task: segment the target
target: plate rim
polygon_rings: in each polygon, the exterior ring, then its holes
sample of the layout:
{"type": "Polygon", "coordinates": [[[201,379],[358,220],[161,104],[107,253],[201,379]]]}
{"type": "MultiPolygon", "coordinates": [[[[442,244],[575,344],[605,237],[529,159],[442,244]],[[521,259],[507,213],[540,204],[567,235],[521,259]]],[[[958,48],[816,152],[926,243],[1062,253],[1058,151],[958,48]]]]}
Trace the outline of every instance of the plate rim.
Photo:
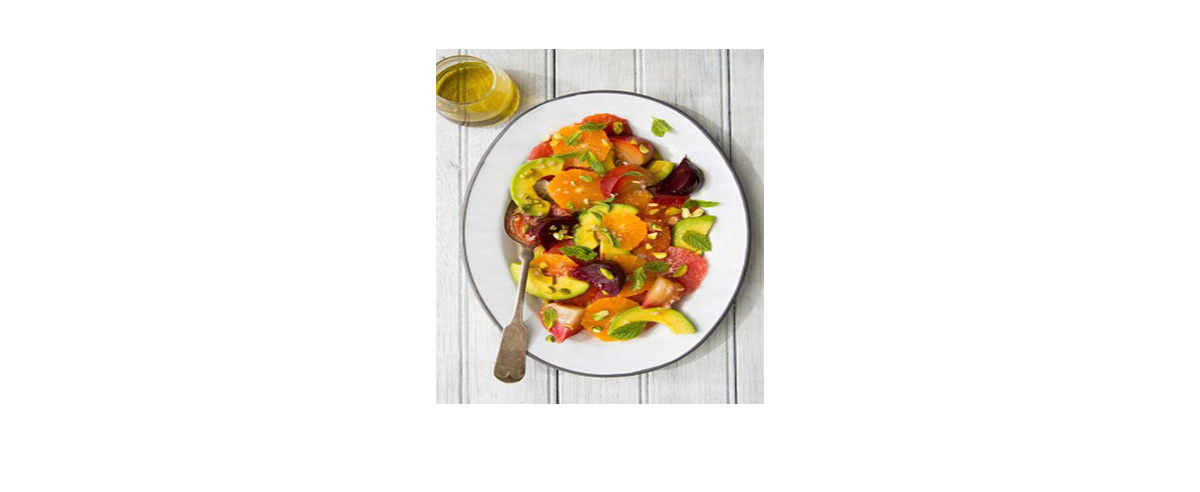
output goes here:
{"type": "Polygon", "coordinates": [[[750,256],[753,249],[753,225],[749,205],[740,176],[721,146],[698,121],[677,106],[647,95],[622,90],[592,90],[572,93],[548,99],[529,108],[511,119],[489,145],[476,164],[462,201],[459,212],[459,227],[460,259],[465,268],[471,289],[484,311],[500,331],[503,327],[488,308],[475,282],[467,256],[465,226],[467,208],[475,183],[484,163],[496,144],[517,121],[542,105],[576,96],[592,94],[615,94],[631,96],[650,100],[671,108],[680,113],[702,133],[717,150],[722,160],[733,176],[743,207],[746,224],[746,241],[747,247],[738,281],[732,298],[714,324],[714,329],[708,331],[699,342],[675,359],[654,367],[622,374],[592,374],[564,368],[546,361],[527,351],[526,356],[557,370],[582,376],[604,378],[626,377],[648,373],[676,363],[689,355],[703,345],[729,313],[741,291],[749,265],[750,256]]]}

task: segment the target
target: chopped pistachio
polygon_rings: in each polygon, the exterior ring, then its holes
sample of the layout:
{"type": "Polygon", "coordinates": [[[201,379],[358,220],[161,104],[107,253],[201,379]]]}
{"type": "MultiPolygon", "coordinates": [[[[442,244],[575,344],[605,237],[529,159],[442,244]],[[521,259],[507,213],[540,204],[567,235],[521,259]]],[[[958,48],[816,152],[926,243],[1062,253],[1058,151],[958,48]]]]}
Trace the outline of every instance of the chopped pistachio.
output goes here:
{"type": "Polygon", "coordinates": [[[599,333],[602,331],[601,328],[597,327],[594,327],[590,330],[594,333],[599,333]]]}
{"type": "Polygon", "coordinates": [[[687,265],[685,264],[686,265],[681,265],[672,275],[672,277],[676,277],[675,278],[683,276],[687,271],[687,265]]]}
{"type": "Polygon", "coordinates": [[[551,334],[552,335],[547,335],[547,337],[545,339],[547,342],[554,343],[556,340],[555,336],[551,334]]]}
{"type": "Polygon", "coordinates": [[[684,218],[688,218],[691,216],[691,212],[687,208],[683,208],[682,210],[681,208],[681,217],[684,218]]]}
{"type": "Polygon", "coordinates": [[[663,252],[656,252],[652,254],[655,258],[660,259],[665,259],[668,255],[667,253],[663,252]]]}
{"type": "Polygon", "coordinates": [[[606,268],[601,267],[603,268],[600,268],[600,272],[605,278],[610,280],[614,278],[614,276],[611,271],[606,268]]]}
{"type": "Polygon", "coordinates": [[[648,243],[646,244],[645,245],[645,249],[652,249],[652,245],[648,243]]]}
{"type": "Polygon", "coordinates": [[[623,125],[620,121],[616,121],[612,123],[614,133],[619,134],[621,134],[623,130],[623,125]]]}
{"type": "Polygon", "coordinates": [[[644,154],[649,153],[649,149],[645,146],[643,145],[639,145],[639,150],[644,154]]]}
{"type": "Polygon", "coordinates": [[[705,209],[701,208],[696,208],[692,213],[692,217],[699,217],[705,214],[705,209]]]}
{"type": "Polygon", "coordinates": [[[655,239],[658,237],[658,233],[656,232],[652,232],[654,233],[647,234],[647,238],[651,239],[655,239]]]}
{"type": "Polygon", "coordinates": [[[593,319],[594,321],[598,321],[602,320],[609,315],[609,311],[607,310],[602,310],[598,312],[597,312],[593,315],[593,319]]]}
{"type": "Polygon", "coordinates": [[[672,216],[680,214],[680,209],[673,207],[671,207],[666,210],[665,215],[670,216],[672,216]]]}

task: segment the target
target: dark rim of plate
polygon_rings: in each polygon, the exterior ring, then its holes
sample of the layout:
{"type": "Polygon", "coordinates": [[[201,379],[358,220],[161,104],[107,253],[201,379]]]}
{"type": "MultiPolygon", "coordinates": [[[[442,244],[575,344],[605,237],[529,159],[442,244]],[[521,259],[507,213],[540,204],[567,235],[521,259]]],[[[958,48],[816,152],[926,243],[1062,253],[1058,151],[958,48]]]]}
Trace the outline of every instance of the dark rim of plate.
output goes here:
{"type": "Polygon", "coordinates": [[[471,178],[460,211],[459,232],[463,263],[466,269],[472,290],[479,302],[498,329],[503,330],[504,326],[495,317],[483,299],[474,280],[466,255],[465,232],[466,211],[474,185],[483,164],[496,144],[517,121],[537,108],[545,104],[581,95],[598,94],[615,94],[631,96],[650,100],[671,108],[686,118],[709,140],[733,175],[742,201],[747,226],[746,231],[746,239],[747,249],[738,283],[733,293],[733,297],[717,320],[700,341],[679,357],[660,365],[642,370],[623,374],[591,374],[563,368],[545,361],[529,352],[528,356],[549,367],[572,374],[593,377],[625,377],[648,373],[670,365],[686,357],[704,344],[729,313],[742,286],[746,272],[749,266],[750,253],[753,248],[752,223],[749,205],[739,176],[720,144],[707,132],[701,124],[685,112],[671,104],[653,97],[625,91],[611,90],[595,90],[574,93],[553,98],[540,103],[515,116],[495,138],[481,157],[471,178]]]}

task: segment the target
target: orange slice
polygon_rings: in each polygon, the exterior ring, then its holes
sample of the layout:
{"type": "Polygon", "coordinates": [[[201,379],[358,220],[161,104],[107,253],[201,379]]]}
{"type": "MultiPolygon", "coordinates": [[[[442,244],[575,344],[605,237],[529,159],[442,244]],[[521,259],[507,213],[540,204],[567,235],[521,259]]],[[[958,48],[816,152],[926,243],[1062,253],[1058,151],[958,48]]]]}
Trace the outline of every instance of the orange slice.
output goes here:
{"type": "Polygon", "coordinates": [[[614,257],[610,260],[619,265],[627,277],[622,288],[617,295],[621,297],[630,297],[646,291],[657,275],[656,273],[643,270],[646,275],[646,280],[641,287],[633,290],[633,274],[638,268],[643,266],[647,261],[637,256],[630,254],[622,254],[614,257]]]}
{"type": "Polygon", "coordinates": [[[532,260],[531,265],[532,268],[537,268],[542,271],[545,275],[552,276],[561,276],[568,275],[576,268],[577,264],[567,256],[559,254],[548,253],[540,255],[532,260]]]}
{"type": "Polygon", "coordinates": [[[635,213],[621,212],[615,211],[604,215],[601,221],[601,225],[613,233],[616,237],[618,243],[616,246],[622,249],[631,251],[639,245],[647,235],[647,225],[635,213]]]}
{"type": "Polygon", "coordinates": [[[557,154],[590,151],[598,160],[605,161],[613,145],[603,130],[587,131],[577,138],[572,137],[580,131],[577,125],[571,125],[561,129],[555,134],[551,136],[551,149],[557,154]]]}
{"type": "Polygon", "coordinates": [[[630,252],[648,261],[653,260],[664,261],[667,255],[667,248],[672,245],[671,227],[666,225],[661,219],[650,219],[646,221],[648,233],[643,242],[630,252]],[[662,257],[655,256],[655,254],[661,255],[662,257]]]}
{"type": "Polygon", "coordinates": [[[573,212],[584,210],[592,205],[600,202],[604,199],[599,186],[599,176],[594,172],[576,169],[564,171],[553,178],[547,186],[547,192],[559,206],[573,212]]]}
{"type": "Polygon", "coordinates": [[[608,297],[595,300],[585,308],[582,324],[584,331],[604,341],[620,341],[607,335],[607,328],[613,318],[618,314],[633,307],[637,308],[638,304],[623,297],[608,297]],[[601,311],[607,311],[599,320],[595,319],[601,311]],[[595,332],[593,328],[600,328],[599,333],[595,332]]]}

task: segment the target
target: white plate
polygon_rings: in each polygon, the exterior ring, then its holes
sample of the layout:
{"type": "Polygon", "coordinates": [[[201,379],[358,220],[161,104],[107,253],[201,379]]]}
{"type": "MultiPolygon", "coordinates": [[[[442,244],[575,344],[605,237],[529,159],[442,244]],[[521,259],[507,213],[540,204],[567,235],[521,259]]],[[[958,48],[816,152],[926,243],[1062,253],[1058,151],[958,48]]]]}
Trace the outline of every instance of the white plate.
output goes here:
{"type": "Polygon", "coordinates": [[[525,162],[530,150],[554,131],[595,113],[610,113],[628,119],[635,134],[654,143],[664,158],[677,163],[684,155],[704,173],[704,184],[692,197],[721,203],[709,211],[718,218],[709,234],[714,250],[705,254],[709,270],[700,288],[673,305],[691,320],[699,333],[679,336],[660,326],[628,342],[604,342],[582,332],[559,344],[547,342],[537,314],[542,300],[527,295],[525,321],[530,331],[529,354],[536,359],[564,371],[591,376],[623,376],[651,371],[683,358],[709,337],[732,303],[743,277],[749,253],[749,221],[745,198],[735,173],[714,140],[690,117],[662,101],[632,93],[612,91],[592,91],[563,96],[537,105],[510,122],[483,156],[466,195],[463,219],[463,250],[468,273],[477,295],[499,329],[511,318],[516,289],[507,265],[518,261],[517,248],[506,236],[502,224],[509,198],[509,185],[513,172],[525,162]],[[655,137],[649,129],[653,117],[664,119],[674,128],[663,137],[655,137]]]}

